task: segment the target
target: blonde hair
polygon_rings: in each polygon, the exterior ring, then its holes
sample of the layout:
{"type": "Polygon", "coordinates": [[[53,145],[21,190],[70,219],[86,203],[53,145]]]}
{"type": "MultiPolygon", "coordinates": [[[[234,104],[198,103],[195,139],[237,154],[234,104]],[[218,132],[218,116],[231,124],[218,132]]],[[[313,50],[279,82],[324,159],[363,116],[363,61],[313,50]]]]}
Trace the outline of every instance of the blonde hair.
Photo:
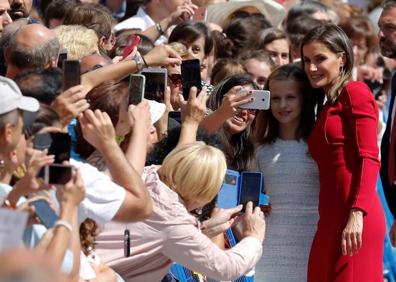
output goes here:
{"type": "Polygon", "coordinates": [[[176,41],[174,42],[169,43],[169,45],[174,51],[178,53],[180,57],[184,60],[194,59],[195,58],[193,55],[183,43],[177,42],[176,41]]]}
{"type": "Polygon", "coordinates": [[[186,203],[193,202],[203,205],[211,201],[217,194],[222,184],[227,168],[225,157],[223,153],[218,149],[201,142],[195,142],[178,147],[169,153],[164,160],[162,165],[158,172],[162,180],[166,184],[179,195],[186,203]]]}
{"type": "Polygon", "coordinates": [[[68,50],[68,59],[79,60],[84,57],[98,52],[98,37],[94,31],[83,26],[77,25],[61,25],[53,29],[60,43],[62,49],[64,48],[68,50]]]}

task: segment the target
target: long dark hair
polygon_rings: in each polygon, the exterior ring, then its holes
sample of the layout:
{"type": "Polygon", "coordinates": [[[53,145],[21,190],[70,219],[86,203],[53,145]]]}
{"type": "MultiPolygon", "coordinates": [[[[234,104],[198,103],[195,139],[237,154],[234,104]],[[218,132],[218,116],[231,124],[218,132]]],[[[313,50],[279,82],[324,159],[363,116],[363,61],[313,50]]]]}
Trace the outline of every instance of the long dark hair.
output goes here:
{"type": "MultiPolygon", "coordinates": [[[[252,169],[254,168],[255,154],[255,148],[252,135],[252,125],[250,125],[242,132],[235,134],[230,134],[222,127],[222,132],[224,147],[224,151],[229,168],[240,171],[252,169]]],[[[210,97],[208,103],[208,107],[214,110],[218,109],[222,102],[224,95],[235,86],[252,85],[256,90],[258,88],[248,75],[233,75],[218,84],[213,93],[210,97]]]]}
{"type": "Polygon", "coordinates": [[[204,48],[204,52],[207,57],[212,50],[214,44],[211,33],[205,23],[199,22],[188,21],[177,25],[172,31],[169,37],[169,43],[174,42],[179,42],[184,41],[190,44],[196,40],[203,36],[205,40],[204,48]]]}
{"type": "MultiPolygon", "coordinates": [[[[314,104],[310,83],[310,82],[304,71],[296,64],[287,64],[277,68],[272,72],[267,81],[265,89],[270,90],[269,87],[272,81],[293,81],[299,84],[299,90],[302,96],[302,105],[300,122],[297,131],[297,139],[302,139],[306,141],[308,138],[315,121],[314,104]]],[[[254,130],[254,135],[255,139],[258,143],[265,144],[273,143],[279,136],[279,123],[275,118],[270,110],[262,111],[257,114],[254,130]]]]}

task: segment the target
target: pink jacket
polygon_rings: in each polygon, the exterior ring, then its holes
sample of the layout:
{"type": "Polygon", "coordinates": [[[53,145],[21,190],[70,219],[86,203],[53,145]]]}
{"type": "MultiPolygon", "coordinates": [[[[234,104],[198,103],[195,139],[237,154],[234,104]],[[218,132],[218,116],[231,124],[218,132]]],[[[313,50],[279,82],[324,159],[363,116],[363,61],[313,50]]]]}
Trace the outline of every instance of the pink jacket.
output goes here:
{"type": "Polygon", "coordinates": [[[103,261],[115,270],[127,281],[137,281],[150,282],[161,281],[168,271],[172,262],[179,262],[194,271],[205,274],[209,277],[218,280],[232,280],[252,269],[262,255],[262,245],[258,239],[251,237],[244,238],[233,248],[226,251],[220,249],[198,229],[198,221],[187,210],[179,196],[162,182],[157,173],[158,167],[152,166],[145,169],[145,182],[153,202],[153,214],[145,220],[139,222],[126,224],[112,222],[106,225],[104,231],[99,235],[97,249],[97,253],[103,261]],[[126,227],[130,230],[131,246],[130,257],[124,257],[123,248],[123,235],[126,227]]]}

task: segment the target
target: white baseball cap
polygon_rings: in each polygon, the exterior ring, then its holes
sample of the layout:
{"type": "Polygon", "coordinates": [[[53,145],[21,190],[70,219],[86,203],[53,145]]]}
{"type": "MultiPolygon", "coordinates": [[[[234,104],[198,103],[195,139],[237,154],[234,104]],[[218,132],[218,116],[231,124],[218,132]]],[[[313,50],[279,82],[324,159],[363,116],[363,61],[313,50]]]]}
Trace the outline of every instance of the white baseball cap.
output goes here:
{"type": "Polygon", "coordinates": [[[23,96],[19,88],[16,83],[12,80],[2,76],[0,76],[0,115],[8,113],[16,109],[19,109],[24,111],[33,112],[37,112],[40,106],[38,101],[35,98],[23,96]]]}

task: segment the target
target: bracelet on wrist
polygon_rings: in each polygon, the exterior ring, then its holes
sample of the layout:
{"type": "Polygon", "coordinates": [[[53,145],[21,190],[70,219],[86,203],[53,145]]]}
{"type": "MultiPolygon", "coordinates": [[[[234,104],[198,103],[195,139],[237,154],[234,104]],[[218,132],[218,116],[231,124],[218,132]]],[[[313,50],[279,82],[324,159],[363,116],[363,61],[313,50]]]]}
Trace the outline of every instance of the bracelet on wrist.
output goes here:
{"type": "Polygon", "coordinates": [[[145,67],[148,68],[149,67],[144,57],[145,56],[141,56],[141,58],[143,62],[145,67]]]}
{"type": "Polygon", "coordinates": [[[65,227],[68,231],[72,232],[72,228],[71,224],[66,221],[62,220],[57,220],[55,223],[54,228],[60,226],[61,226],[65,227]]]}
{"type": "Polygon", "coordinates": [[[142,58],[143,58],[139,53],[138,51],[132,58],[132,61],[134,61],[136,65],[137,71],[140,72],[143,68],[143,66],[144,62],[142,58]]]}

